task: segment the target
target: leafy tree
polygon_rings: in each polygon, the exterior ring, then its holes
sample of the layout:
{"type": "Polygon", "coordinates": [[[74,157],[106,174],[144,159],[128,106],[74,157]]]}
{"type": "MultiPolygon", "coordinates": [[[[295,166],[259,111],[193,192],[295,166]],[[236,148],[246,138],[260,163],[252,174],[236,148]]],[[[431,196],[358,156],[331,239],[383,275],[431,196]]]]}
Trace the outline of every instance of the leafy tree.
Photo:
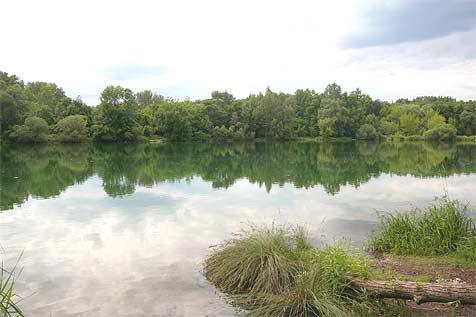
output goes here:
{"type": "Polygon", "coordinates": [[[472,101],[465,105],[464,109],[458,117],[459,125],[458,129],[461,134],[464,135],[476,135],[476,102],[472,101]]]}
{"type": "Polygon", "coordinates": [[[372,125],[368,124],[363,124],[359,129],[357,133],[357,137],[358,139],[367,140],[374,140],[378,138],[378,133],[377,131],[372,125]]]}
{"type": "Polygon", "coordinates": [[[189,112],[186,105],[183,103],[165,103],[160,106],[157,113],[158,117],[159,125],[159,130],[160,134],[172,140],[184,140],[189,139],[192,135],[192,129],[191,125],[189,112]]]}
{"type": "Polygon", "coordinates": [[[353,131],[351,114],[350,110],[346,107],[344,103],[341,99],[331,98],[324,98],[321,102],[321,108],[318,115],[319,119],[319,128],[323,136],[336,137],[341,137],[345,136],[349,137],[354,135],[353,131]]]}
{"type": "Polygon", "coordinates": [[[17,76],[8,74],[8,73],[0,71],[0,130],[1,134],[5,134],[15,125],[21,124],[24,120],[24,117],[27,111],[27,103],[25,102],[24,91],[24,84],[17,76]]]}
{"type": "Polygon", "coordinates": [[[328,97],[335,98],[340,98],[342,93],[342,91],[341,87],[337,84],[336,83],[332,83],[332,84],[327,85],[324,91],[324,95],[328,97]]]}
{"type": "Polygon", "coordinates": [[[379,128],[380,133],[383,135],[393,135],[397,133],[398,131],[398,125],[395,123],[390,121],[384,120],[383,119],[380,123],[379,128]]]}
{"type": "Polygon", "coordinates": [[[445,141],[454,140],[456,136],[456,130],[452,125],[448,124],[442,124],[429,130],[424,133],[424,138],[428,140],[437,141],[445,141]]]}
{"type": "Polygon", "coordinates": [[[332,137],[336,135],[336,131],[335,133],[336,127],[336,120],[332,118],[330,118],[324,117],[318,121],[319,128],[322,136],[327,137],[332,137]]]}
{"type": "Polygon", "coordinates": [[[148,106],[156,105],[164,100],[164,96],[158,95],[149,90],[145,90],[135,94],[136,101],[139,108],[142,109],[148,106]]]}
{"type": "Polygon", "coordinates": [[[445,124],[445,118],[437,113],[435,113],[428,119],[428,123],[427,125],[429,130],[436,128],[438,126],[445,124]]]}
{"type": "Polygon", "coordinates": [[[28,117],[25,121],[23,125],[17,125],[13,127],[10,137],[18,142],[25,143],[44,142],[48,141],[48,130],[49,130],[47,122],[43,119],[38,117],[28,117]]]}
{"type": "Polygon", "coordinates": [[[293,129],[293,112],[290,98],[287,101],[285,94],[278,94],[271,91],[269,87],[268,87],[264,96],[259,96],[255,113],[258,120],[258,126],[259,136],[270,138],[285,139],[292,137],[293,129]]]}
{"type": "Polygon", "coordinates": [[[85,141],[88,135],[87,120],[86,116],[82,115],[73,115],[62,119],[58,122],[56,126],[56,130],[58,138],[61,142],[80,142],[85,141]]]}
{"type": "Polygon", "coordinates": [[[100,98],[100,104],[97,108],[94,114],[93,135],[96,140],[107,141],[133,141],[138,139],[140,135],[140,131],[138,123],[138,107],[134,96],[131,90],[123,88],[119,86],[108,86],[103,91],[100,98]]]}
{"type": "Polygon", "coordinates": [[[420,134],[419,132],[420,122],[419,118],[414,114],[410,112],[409,112],[402,114],[399,121],[400,121],[400,129],[404,135],[410,136],[411,135],[416,135],[420,134]]]}
{"type": "Polygon", "coordinates": [[[320,99],[319,94],[311,90],[308,89],[304,90],[297,90],[294,95],[289,98],[294,98],[295,109],[295,113],[296,117],[294,121],[295,123],[295,131],[298,136],[319,136],[318,119],[317,115],[319,110],[320,104],[320,99]]]}

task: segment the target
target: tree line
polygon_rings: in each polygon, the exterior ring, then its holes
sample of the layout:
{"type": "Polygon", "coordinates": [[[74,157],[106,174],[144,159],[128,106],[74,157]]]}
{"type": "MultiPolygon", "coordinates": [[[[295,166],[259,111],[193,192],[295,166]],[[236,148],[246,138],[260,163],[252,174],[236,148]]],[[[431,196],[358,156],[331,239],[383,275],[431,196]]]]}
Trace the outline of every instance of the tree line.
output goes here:
{"type": "Polygon", "coordinates": [[[300,89],[291,94],[274,92],[268,87],[264,93],[252,94],[245,98],[238,99],[228,92],[213,91],[209,99],[197,100],[181,100],[166,98],[149,90],[137,92],[118,86],[108,86],[102,91],[99,104],[93,107],[88,106],[79,98],[73,99],[65,95],[64,91],[54,83],[38,82],[25,83],[16,76],[0,71],[1,139],[19,142],[36,142],[57,141],[61,142],[106,141],[137,141],[149,138],[166,138],[170,140],[213,139],[223,140],[264,138],[281,139],[290,139],[298,137],[343,137],[370,140],[386,137],[403,137],[434,140],[450,140],[458,136],[476,136],[476,100],[463,101],[448,97],[419,97],[412,100],[400,99],[393,102],[375,100],[358,89],[351,92],[343,92],[340,86],[334,83],[328,85],[322,93],[307,89],[300,89]]]}

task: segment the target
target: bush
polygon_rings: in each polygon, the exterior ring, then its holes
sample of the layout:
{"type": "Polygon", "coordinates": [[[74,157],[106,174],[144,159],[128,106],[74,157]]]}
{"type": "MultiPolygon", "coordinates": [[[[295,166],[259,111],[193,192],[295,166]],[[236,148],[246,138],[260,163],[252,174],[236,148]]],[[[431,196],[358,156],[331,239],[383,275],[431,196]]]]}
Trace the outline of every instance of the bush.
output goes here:
{"type": "Polygon", "coordinates": [[[12,128],[12,132],[10,133],[10,137],[18,142],[26,143],[43,142],[48,142],[48,126],[47,122],[43,119],[38,117],[28,117],[25,121],[23,125],[17,125],[12,128]]]}
{"type": "Polygon", "coordinates": [[[462,142],[476,143],[476,136],[456,136],[456,140],[462,142]]]}
{"type": "Polygon", "coordinates": [[[370,248],[375,252],[386,252],[399,255],[434,256],[443,255],[453,255],[457,256],[456,251],[459,247],[460,251],[471,245],[474,241],[476,234],[475,224],[473,219],[467,215],[467,206],[461,204],[457,201],[451,200],[446,197],[437,199],[437,203],[433,204],[424,210],[416,209],[406,213],[388,214],[382,217],[382,222],[381,227],[378,231],[374,232],[369,241],[370,248]],[[465,242],[467,238],[471,241],[465,242]]]}
{"type": "Polygon", "coordinates": [[[405,137],[405,140],[412,141],[422,141],[424,139],[423,136],[419,135],[412,135],[405,137]]]}
{"type": "Polygon", "coordinates": [[[358,129],[357,134],[357,139],[366,140],[374,140],[378,138],[379,136],[377,131],[372,125],[368,124],[364,124],[358,129]]]}
{"type": "Polygon", "coordinates": [[[353,256],[340,242],[332,246],[326,245],[321,249],[314,249],[306,242],[307,238],[301,227],[292,230],[281,227],[267,228],[254,228],[216,247],[205,261],[205,275],[209,281],[226,293],[231,294],[234,304],[248,310],[251,316],[349,316],[358,311],[360,315],[368,315],[374,307],[357,293],[349,294],[350,285],[345,277],[352,276],[368,277],[368,266],[365,258],[353,256]]]}
{"type": "Polygon", "coordinates": [[[270,229],[260,228],[252,228],[249,232],[245,232],[237,238],[229,240],[218,246],[206,260],[205,269],[207,279],[223,291],[232,294],[237,294],[246,292],[265,293],[280,293],[291,286],[293,277],[299,270],[296,238],[292,236],[283,228],[274,227],[270,229]]]}
{"type": "Polygon", "coordinates": [[[59,121],[56,126],[56,130],[58,135],[58,140],[62,142],[81,142],[86,140],[88,135],[87,122],[87,118],[82,115],[73,115],[64,118],[59,121]]]}
{"type": "Polygon", "coordinates": [[[381,121],[379,129],[382,134],[385,135],[393,135],[397,133],[398,131],[398,126],[396,123],[388,121],[381,121]]]}
{"type": "Polygon", "coordinates": [[[443,124],[436,127],[425,132],[423,136],[426,140],[437,141],[447,141],[454,140],[456,137],[456,130],[452,125],[448,124],[443,124]]]}

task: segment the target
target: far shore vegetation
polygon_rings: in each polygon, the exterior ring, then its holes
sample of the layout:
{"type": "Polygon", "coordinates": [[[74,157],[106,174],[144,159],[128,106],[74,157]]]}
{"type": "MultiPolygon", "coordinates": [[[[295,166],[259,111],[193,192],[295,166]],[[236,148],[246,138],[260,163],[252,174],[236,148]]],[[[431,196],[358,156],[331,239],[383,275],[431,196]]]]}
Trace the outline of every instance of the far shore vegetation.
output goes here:
{"type": "Polygon", "coordinates": [[[264,93],[252,94],[245,98],[238,99],[228,92],[213,91],[209,99],[197,100],[178,100],[164,97],[148,90],[137,92],[118,86],[108,86],[102,91],[99,104],[93,107],[87,105],[79,98],[73,99],[65,95],[64,91],[54,83],[38,82],[25,83],[16,76],[0,71],[1,139],[5,141],[28,143],[35,142],[85,142],[90,141],[113,142],[129,142],[166,139],[175,141],[194,140],[240,140],[247,139],[342,138],[369,140],[383,139],[402,140],[463,141],[476,142],[476,102],[456,100],[450,97],[419,97],[412,100],[400,99],[393,102],[375,100],[358,89],[351,92],[343,92],[340,86],[334,83],[328,85],[322,93],[307,89],[298,89],[293,94],[272,92],[268,87],[264,93]]]}
{"type": "MultiPolygon", "coordinates": [[[[232,304],[243,309],[251,316],[413,316],[419,313],[418,309],[401,300],[386,300],[374,298],[364,290],[358,288],[352,283],[352,279],[371,280],[413,281],[418,289],[418,284],[455,278],[464,282],[476,283],[476,231],[474,219],[468,211],[468,206],[442,196],[432,205],[422,210],[418,209],[400,213],[390,213],[384,216],[380,225],[367,241],[367,250],[353,248],[349,242],[338,241],[331,244],[323,244],[317,248],[310,245],[305,230],[300,227],[253,227],[214,247],[204,263],[204,274],[211,283],[228,295],[232,304]],[[434,271],[437,266],[441,271],[434,271]]],[[[461,307],[455,302],[445,308],[452,309],[454,314],[461,307]]]]}

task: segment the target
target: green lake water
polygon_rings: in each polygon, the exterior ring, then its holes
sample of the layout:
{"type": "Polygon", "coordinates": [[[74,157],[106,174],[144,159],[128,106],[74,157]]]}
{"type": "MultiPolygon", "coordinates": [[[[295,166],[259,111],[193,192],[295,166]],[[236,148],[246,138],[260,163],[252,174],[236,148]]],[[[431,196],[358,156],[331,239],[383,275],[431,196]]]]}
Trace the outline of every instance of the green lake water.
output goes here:
{"type": "Polygon", "coordinates": [[[19,264],[23,271],[17,282],[17,292],[24,298],[21,305],[29,316],[232,316],[235,311],[225,300],[202,276],[200,267],[210,247],[251,224],[305,224],[314,242],[344,237],[361,246],[378,221],[378,212],[428,205],[438,195],[447,192],[450,196],[476,205],[476,145],[465,144],[435,145],[424,143],[344,143],[256,142],[225,144],[191,143],[162,144],[42,145],[1,145],[0,233],[1,257],[7,267],[15,265],[17,256],[24,252],[19,264]]]}

